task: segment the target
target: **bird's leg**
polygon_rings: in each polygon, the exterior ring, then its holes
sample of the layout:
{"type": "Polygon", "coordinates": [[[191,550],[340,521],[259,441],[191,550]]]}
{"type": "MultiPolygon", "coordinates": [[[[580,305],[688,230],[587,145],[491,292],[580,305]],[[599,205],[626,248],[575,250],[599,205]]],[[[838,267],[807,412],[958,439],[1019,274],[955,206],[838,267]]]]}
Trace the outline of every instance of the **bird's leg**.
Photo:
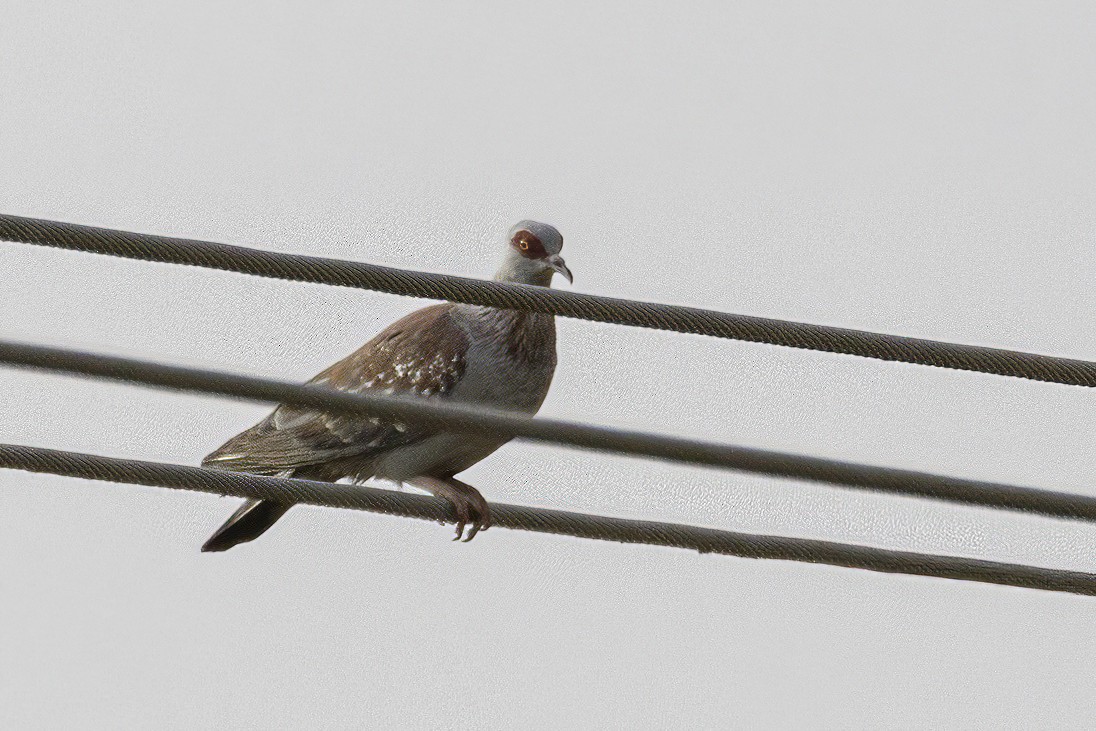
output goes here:
{"type": "Polygon", "coordinates": [[[453,506],[457,516],[456,541],[462,537],[466,524],[472,524],[464,541],[470,541],[480,530],[484,530],[491,526],[490,510],[487,502],[476,488],[452,477],[442,478],[421,476],[405,480],[406,483],[427,491],[450,502],[453,506]]]}

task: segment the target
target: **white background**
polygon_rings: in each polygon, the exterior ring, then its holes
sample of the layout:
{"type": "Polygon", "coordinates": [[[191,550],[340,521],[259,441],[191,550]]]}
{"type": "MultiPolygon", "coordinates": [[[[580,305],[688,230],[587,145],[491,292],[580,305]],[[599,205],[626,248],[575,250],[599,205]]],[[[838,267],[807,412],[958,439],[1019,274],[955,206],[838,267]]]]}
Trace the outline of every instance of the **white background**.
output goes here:
{"type": "MultiPolygon", "coordinates": [[[[491,274],[508,225],[529,216],[560,227],[576,290],[1096,360],[1096,47],[1093,3],[999,2],[514,3],[406,3],[383,8],[354,3],[7,3],[0,31],[0,211],[476,276],[491,274]]],[[[260,541],[214,556],[197,549],[236,504],[233,499],[7,472],[0,473],[0,722],[5,728],[558,727],[1084,727],[1096,712],[1096,601],[1090,598],[789,563],[764,562],[493,530],[465,546],[449,542],[451,527],[349,512],[297,507],[260,541]]],[[[1091,390],[565,320],[560,322],[560,371],[542,414],[1085,494],[1096,492],[1096,395],[1091,390]]],[[[0,244],[0,336],[303,381],[421,303],[384,295],[0,244]]],[[[465,474],[492,500],[1096,571],[1096,527],[515,443],[465,474]]],[[[266,413],[266,407],[0,369],[0,441],[191,463],[266,413]]]]}

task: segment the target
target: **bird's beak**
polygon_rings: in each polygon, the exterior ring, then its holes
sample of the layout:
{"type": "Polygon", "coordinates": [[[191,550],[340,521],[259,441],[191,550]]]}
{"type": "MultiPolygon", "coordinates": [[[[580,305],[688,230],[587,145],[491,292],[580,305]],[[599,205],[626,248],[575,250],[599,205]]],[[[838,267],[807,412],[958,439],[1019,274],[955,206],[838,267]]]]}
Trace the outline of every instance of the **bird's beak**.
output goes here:
{"type": "Polygon", "coordinates": [[[558,255],[553,255],[547,258],[547,262],[552,269],[566,278],[569,282],[573,284],[573,276],[562,257],[558,255]]]}

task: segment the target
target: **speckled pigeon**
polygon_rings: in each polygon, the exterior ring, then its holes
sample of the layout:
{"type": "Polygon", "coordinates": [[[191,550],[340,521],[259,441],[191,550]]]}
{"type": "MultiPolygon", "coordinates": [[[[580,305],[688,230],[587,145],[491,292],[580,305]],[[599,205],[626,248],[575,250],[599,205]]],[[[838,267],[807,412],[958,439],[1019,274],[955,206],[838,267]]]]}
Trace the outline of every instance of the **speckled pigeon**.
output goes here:
{"type": "MultiPolygon", "coordinates": [[[[358,350],[319,374],[309,382],[344,391],[411,395],[434,400],[445,400],[534,414],[547,395],[556,365],[556,338],[554,316],[446,302],[420,309],[392,324],[358,350]]],[[[202,465],[216,469],[326,481],[383,479],[415,486],[452,502],[458,517],[457,538],[469,527],[466,541],[491,524],[488,504],[477,490],[454,476],[499,449],[508,438],[460,434],[368,417],[333,415],[306,408],[281,405],[260,423],[234,437],[204,459],[202,465]]],[[[503,260],[494,280],[548,287],[555,272],[574,280],[561,255],[562,235],[551,225],[525,220],[512,227],[503,260]]],[[[291,503],[249,499],[203,544],[202,551],[223,551],[263,534],[291,507],[291,503]]]]}

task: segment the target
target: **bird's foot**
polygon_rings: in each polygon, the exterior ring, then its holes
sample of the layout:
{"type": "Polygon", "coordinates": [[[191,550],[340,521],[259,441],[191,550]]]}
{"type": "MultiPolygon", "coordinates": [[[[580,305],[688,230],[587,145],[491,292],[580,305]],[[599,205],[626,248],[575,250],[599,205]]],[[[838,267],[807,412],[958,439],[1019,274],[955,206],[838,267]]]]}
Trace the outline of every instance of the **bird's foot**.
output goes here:
{"type": "Polygon", "coordinates": [[[477,533],[490,527],[491,523],[490,509],[486,500],[477,489],[454,478],[417,477],[407,482],[451,503],[457,516],[456,535],[455,540],[459,540],[463,537],[464,542],[470,541],[477,533]],[[469,527],[467,536],[463,536],[467,525],[469,527]]]}

